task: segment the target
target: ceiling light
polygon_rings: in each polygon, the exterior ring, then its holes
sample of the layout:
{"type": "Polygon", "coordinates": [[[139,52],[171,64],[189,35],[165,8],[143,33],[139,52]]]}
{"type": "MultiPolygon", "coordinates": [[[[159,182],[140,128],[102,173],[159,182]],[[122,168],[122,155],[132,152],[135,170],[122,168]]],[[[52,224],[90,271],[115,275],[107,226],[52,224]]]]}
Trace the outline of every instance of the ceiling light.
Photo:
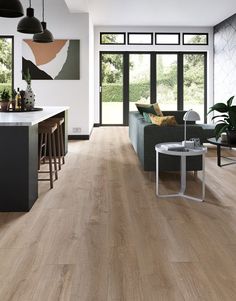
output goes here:
{"type": "Polygon", "coordinates": [[[18,24],[17,31],[23,33],[29,34],[33,34],[43,32],[43,28],[40,22],[37,18],[34,17],[34,10],[35,9],[31,8],[31,0],[29,0],[30,7],[28,8],[27,9],[27,16],[21,19],[19,23],[18,24]]]}
{"type": "Polygon", "coordinates": [[[54,38],[52,34],[47,28],[47,24],[48,23],[44,22],[44,0],[42,0],[42,21],[41,23],[43,28],[43,32],[41,33],[34,34],[33,39],[34,42],[41,43],[50,43],[54,41],[54,38]]]}
{"type": "Polygon", "coordinates": [[[0,0],[0,17],[13,18],[21,17],[24,15],[24,11],[21,2],[18,0],[0,0]]]}

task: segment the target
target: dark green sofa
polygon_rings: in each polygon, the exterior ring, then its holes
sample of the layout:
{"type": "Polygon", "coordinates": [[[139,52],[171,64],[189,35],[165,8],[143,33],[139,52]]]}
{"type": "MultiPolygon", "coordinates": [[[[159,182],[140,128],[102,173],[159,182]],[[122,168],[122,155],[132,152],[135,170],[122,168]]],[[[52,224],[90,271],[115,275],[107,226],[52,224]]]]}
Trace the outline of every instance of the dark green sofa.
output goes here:
{"type": "MultiPolygon", "coordinates": [[[[186,111],[163,111],[163,115],[174,115],[178,124],[175,126],[165,126],[161,127],[153,124],[147,123],[139,112],[130,112],[129,117],[129,136],[132,144],[145,171],[155,171],[156,167],[156,160],[155,145],[159,143],[170,142],[179,142],[184,140],[184,126],[183,117],[186,111]]],[[[192,122],[187,124],[187,139],[192,138],[200,138],[201,142],[202,143],[206,142],[206,139],[214,136],[214,126],[208,125],[202,125],[192,122]]],[[[159,164],[160,171],[178,171],[180,168],[180,158],[166,155],[160,154],[160,166],[159,164]]],[[[191,171],[202,170],[201,156],[195,157],[187,158],[187,170],[191,171]]]]}

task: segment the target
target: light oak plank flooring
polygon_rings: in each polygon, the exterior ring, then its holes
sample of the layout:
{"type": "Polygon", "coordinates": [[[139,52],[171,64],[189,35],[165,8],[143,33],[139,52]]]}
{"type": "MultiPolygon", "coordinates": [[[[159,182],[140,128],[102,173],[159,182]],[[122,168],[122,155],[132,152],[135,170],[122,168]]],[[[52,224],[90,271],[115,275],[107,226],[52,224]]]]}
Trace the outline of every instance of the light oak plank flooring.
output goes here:
{"type": "MultiPolygon", "coordinates": [[[[214,146],[210,146],[206,162],[206,202],[199,203],[183,199],[158,199],[155,195],[155,172],[143,172],[136,155],[130,143],[126,127],[95,128],[90,141],[71,141],[65,163],[53,190],[48,190],[48,183],[40,182],[40,196],[30,213],[0,213],[0,301],[160,301],[196,301],[236,301],[236,165],[219,168],[216,164],[216,151],[214,146]]],[[[161,188],[164,192],[179,189],[179,175],[175,173],[162,173],[161,178],[161,188]]],[[[188,192],[197,195],[200,191],[200,172],[197,179],[192,173],[188,173],[188,192]]],[[[234,156],[236,152],[225,150],[226,155],[234,156]]]]}

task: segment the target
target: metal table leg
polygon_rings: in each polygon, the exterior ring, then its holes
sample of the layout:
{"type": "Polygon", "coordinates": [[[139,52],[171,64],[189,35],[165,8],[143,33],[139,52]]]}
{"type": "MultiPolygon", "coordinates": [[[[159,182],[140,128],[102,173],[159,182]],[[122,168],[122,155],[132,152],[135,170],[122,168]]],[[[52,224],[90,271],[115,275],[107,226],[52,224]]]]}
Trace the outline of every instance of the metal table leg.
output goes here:
{"type": "Polygon", "coordinates": [[[159,152],[156,152],[156,195],[159,196],[159,152]]]}
{"type": "Polygon", "coordinates": [[[185,156],[181,156],[181,183],[180,194],[184,194],[186,189],[186,158],[185,156]]]}
{"type": "Polygon", "coordinates": [[[179,193],[171,194],[160,194],[159,191],[159,154],[157,151],[156,156],[156,195],[159,197],[165,198],[174,197],[184,197],[188,199],[200,202],[204,201],[205,195],[205,154],[202,154],[202,193],[201,198],[193,197],[189,195],[185,194],[186,186],[186,156],[181,156],[181,187],[179,193]]]}
{"type": "Polygon", "coordinates": [[[221,166],[221,145],[217,145],[217,164],[220,168],[221,166]]]}

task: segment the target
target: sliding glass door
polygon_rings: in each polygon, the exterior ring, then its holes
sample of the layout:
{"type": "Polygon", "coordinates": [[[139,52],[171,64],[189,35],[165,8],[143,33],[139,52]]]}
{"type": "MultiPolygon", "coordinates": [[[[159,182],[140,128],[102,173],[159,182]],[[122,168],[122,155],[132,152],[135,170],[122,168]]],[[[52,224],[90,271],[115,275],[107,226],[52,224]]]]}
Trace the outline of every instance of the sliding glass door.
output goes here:
{"type": "Polygon", "coordinates": [[[150,76],[151,56],[150,54],[143,54],[137,53],[139,54],[130,54],[129,57],[129,111],[133,111],[137,110],[135,103],[139,101],[143,103],[150,103],[150,88],[151,80],[150,76]]]}
{"type": "Polygon", "coordinates": [[[186,110],[192,109],[199,113],[201,118],[201,122],[204,122],[204,108],[206,88],[206,76],[205,72],[206,66],[206,54],[200,54],[196,53],[192,54],[183,54],[183,94],[184,104],[183,108],[186,110]]]}
{"type": "Polygon", "coordinates": [[[100,56],[101,75],[100,80],[100,97],[101,101],[100,112],[100,121],[102,125],[128,125],[129,121],[128,119],[129,111],[137,110],[135,104],[136,102],[151,103],[159,102],[161,110],[186,110],[193,109],[199,113],[201,117],[201,122],[206,122],[207,84],[207,54],[204,52],[190,52],[186,53],[182,52],[154,52],[148,53],[134,52],[117,52],[109,53],[103,52],[100,56]]]}
{"type": "Polygon", "coordinates": [[[4,89],[7,90],[10,94],[11,95],[12,94],[13,84],[13,73],[14,75],[13,66],[13,50],[14,38],[10,36],[0,36],[0,87],[0,94],[4,89]]]}
{"type": "Polygon", "coordinates": [[[157,54],[156,57],[156,100],[159,103],[162,110],[177,110],[177,95],[178,91],[177,87],[178,79],[177,70],[178,62],[178,58],[177,54],[173,53],[174,54],[157,54]]]}
{"type": "Polygon", "coordinates": [[[123,125],[123,107],[124,97],[123,99],[124,94],[123,77],[124,61],[123,54],[116,53],[114,54],[111,53],[107,54],[101,54],[101,82],[100,87],[101,109],[101,124],[106,125],[112,124],[117,125],[123,125]]]}

